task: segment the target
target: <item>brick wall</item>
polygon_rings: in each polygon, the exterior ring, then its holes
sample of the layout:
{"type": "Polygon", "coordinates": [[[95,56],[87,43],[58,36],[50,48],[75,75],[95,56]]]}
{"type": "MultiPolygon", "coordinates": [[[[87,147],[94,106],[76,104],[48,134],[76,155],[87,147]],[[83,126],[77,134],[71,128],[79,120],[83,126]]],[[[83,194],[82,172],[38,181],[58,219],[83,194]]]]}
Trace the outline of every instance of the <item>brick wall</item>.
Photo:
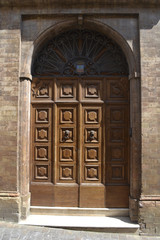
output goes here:
{"type": "Polygon", "coordinates": [[[8,30],[2,29],[4,30],[0,30],[0,143],[1,141],[0,148],[0,160],[1,164],[0,171],[0,191],[17,191],[17,148],[18,124],[18,85],[19,63],[19,43],[20,39],[18,30],[8,30]]]}
{"type": "Polygon", "coordinates": [[[140,39],[141,69],[141,89],[142,111],[142,194],[142,200],[140,203],[140,218],[142,223],[142,231],[154,234],[160,234],[160,202],[157,200],[160,200],[160,25],[159,14],[155,12],[152,14],[151,12],[147,14],[143,13],[140,16],[140,39]],[[157,201],[153,201],[156,196],[157,201]],[[144,200],[147,198],[147,201],[144,200]]]}
{"type": "Polygon", "coordinates": [[[17,195],[18,187],[18,149],[17,145],[18,135],[18,109],[19,81],[19,67],[20,45],[20,30],[16,28],[15,19],[16,19],[10,11],[5,9],[1,9],[0,22],[0,219],[3,220],[14,221],[18,221],[19,217],[19,196],[17,195]]]}
{"type": "Polygon", "coordinates": [[[160,235],[160,201],[141,201],[140,204],[140,210],[139,221],[141,229],[141,234],[146,235],[160,235]]]}

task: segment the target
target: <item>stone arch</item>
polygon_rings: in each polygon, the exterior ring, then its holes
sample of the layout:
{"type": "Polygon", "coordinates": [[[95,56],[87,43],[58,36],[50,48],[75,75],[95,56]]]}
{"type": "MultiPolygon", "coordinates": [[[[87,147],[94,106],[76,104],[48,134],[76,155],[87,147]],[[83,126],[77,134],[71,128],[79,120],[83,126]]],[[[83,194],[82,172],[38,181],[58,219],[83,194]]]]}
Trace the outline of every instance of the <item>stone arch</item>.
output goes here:
{"type": "MultiPolygon", "coordinates": [[[[21,143],[20,160],[20,182],[21,184],[20,189],[22,197],[22,214],[25,218],[25,216],[30,207],[29,202],[29,159],[29,147],[26,150],[26,143],[28,147],[29,146],[30,140],[29,134],[30,128],[30,81],[25,80],[32,80],[31,68],[33,60],[36,54],[44,43],[52,36],[56,36],[57,34],[69,29],[81,27],[76,21],[70,20],[66,20],[68,21],[61,22],[47,29],[39,35],[39,37],[33,42],[22,45],[21,71],[20,75],[21,83],[20,110],[21,110],[20,139],[21,143]],[[26,123],[24,129],[23,126],[24,122],[26,123]],[[26,110],[22,112],[22,107],[26,110]],[[23,174],[23,173],[25,173],[25,179],[23,174]]],[[[90,18],[86,18],[83,23],[83,27],[86,27],[91,30],[96,28],[99,32],[107,36],[115,41],[121,48],[125,56],[128,63],[129,69],[129,74],[131,94],[131,110],[130,114],[132,131],[131,148],[131,175],[131,180],[130,195],[130,215],[133,220],[137,219],[138,209],[138,201],[140,189],[140,85],[138,77],[137,79],[138,73],[136,62],[132,51],[127,42],[119,33],[115,31],[110,27],[95,20],[90,18]]]]}

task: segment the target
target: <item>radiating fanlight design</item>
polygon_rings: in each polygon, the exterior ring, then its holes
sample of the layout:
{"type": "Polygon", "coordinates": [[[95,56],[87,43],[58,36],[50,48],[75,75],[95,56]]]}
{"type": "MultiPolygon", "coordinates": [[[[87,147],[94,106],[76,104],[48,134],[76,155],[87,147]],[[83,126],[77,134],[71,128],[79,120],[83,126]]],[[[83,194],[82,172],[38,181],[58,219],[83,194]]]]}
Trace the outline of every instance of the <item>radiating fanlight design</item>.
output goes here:
{"type": "Polygon", "coordinates": [[[48,41],[46,45],[38,52],[33,63],[32,70],[32,74],[35,76],[85,76],[90,76],[114,74],[128,75],[128,65],[125,58],[124,54],[118,45],[112,40],[101,34],[97,32],[84,29],[85,30],[73,30],[67,31],[59,35],[48,41]]]}

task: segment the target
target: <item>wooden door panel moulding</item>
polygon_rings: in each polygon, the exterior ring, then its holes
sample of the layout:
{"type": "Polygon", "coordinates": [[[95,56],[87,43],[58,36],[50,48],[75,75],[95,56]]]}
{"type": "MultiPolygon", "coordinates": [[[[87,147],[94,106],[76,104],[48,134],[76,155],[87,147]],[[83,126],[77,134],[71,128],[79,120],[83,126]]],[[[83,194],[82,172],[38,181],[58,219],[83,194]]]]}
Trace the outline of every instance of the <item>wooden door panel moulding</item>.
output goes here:
{"type": "MultiPolygon", "coordinates": [[[[48,181],[53,184],[49,188],[54,196],[51,205],[58,206],[65,206],[96,207],[114,206],[108,201],[113,201],[116,207],[120,205],[111,197],[106,199],[105,189],[108,188],[111,193],[115,192],[119,193],[122,186],[123,192],[127,199],[129,186],[129,177],[128,166],[129,158],[128,151],[129,133],[128,129],[129,123],[129,101],[125,102],[119,100],[116,94],[118,104],[112,98],[109,103],[104,102],[104,99],[110,96],[110,91],[104,90],[110,88],[110,83],[116,84],[116,92],[123,94],[123,99],[128,99],[129,96],[124,94],[127,88],[116,83],[122,77],[110,78],[102,78],[98,78],[86,80],[88,85],[85,84],[85,79],[75,78],[72,81],[67,78],[60,78],[60,83],[58,78],[54,78],[47,80],[48,86],[52,86],[50,92],[52,97],[55,101],[49,103],[44,99],[44,105],[39,102],[32,101],[33,113],[32,119],[34,148],[32,154],[34,161],[32,173],[34,177],[34,183],[39,182],[40,186],[45,189],[48,181]],[[63,97],[63,101],[57,101],[60,95],[63,83],[72,85],[67,85],[66,92],[63,97]],[[71,198],[63,202],[64,194],[68,195],[73,194],[77,199],[71,198]],[[101,201],[97,200],[94,191],[101,193],[100,197],[101,201]],[[74,103],[72,92],[76,92],[77,104],[74,103]],[[87,96],[87,101],[83,102],[80,100],[86,98],[87,90],[92,94],[87,96]],[[69,93],[72,100],[66,101],[69,93]],[[97,98],[101,98],[101,103],[97,102],[97,98]],[[73,91],[74,87],[72,89],[73,83],[77,90],[73,91]],[[86,203],[86,196],[90,201],[86,203]],[[106,134],[103,133],[106,127],[106,134]],[[95,93],[97,97],[92,97],[95,93]],[[48,159],[52,161],[48,164],[48,159]],[[104,86],[102,90],[101,85],[104,86]]],[[[123,77],[123,85],[129,80],[123,77]]],[[[38,205],[40,200],[35,197],[38,205]]],[[[127,206],[127,201],[125,200],[124,206],[127,206]]],[[[47,204],[52,200],[47,199],[47,204]]],[[[38,83],[42,81],[40,77],[38,83]]],[[[33,192],[35,188],[31,186],[33,192]]],[[[49,193],[46,197],[50,197],[49,193]]]]}

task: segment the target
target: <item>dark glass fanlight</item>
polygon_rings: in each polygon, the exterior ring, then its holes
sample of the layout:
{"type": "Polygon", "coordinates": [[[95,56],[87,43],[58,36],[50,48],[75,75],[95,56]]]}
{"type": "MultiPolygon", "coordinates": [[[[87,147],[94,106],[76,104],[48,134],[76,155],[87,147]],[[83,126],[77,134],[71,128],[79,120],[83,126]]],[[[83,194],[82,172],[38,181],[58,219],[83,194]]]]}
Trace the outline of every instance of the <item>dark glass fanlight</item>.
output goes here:
{"type": "Polygon", "coordinates": [[[92,76],[114,74],[128,75],[128,65],[125,58],[124,54],[116,42],[97,32],[84,29],[85,30],[73,30],[67,31],[49,40],[41,49],[36,56],[32,68],[32,72],[33,76],[80,76],[92,76]]]}

